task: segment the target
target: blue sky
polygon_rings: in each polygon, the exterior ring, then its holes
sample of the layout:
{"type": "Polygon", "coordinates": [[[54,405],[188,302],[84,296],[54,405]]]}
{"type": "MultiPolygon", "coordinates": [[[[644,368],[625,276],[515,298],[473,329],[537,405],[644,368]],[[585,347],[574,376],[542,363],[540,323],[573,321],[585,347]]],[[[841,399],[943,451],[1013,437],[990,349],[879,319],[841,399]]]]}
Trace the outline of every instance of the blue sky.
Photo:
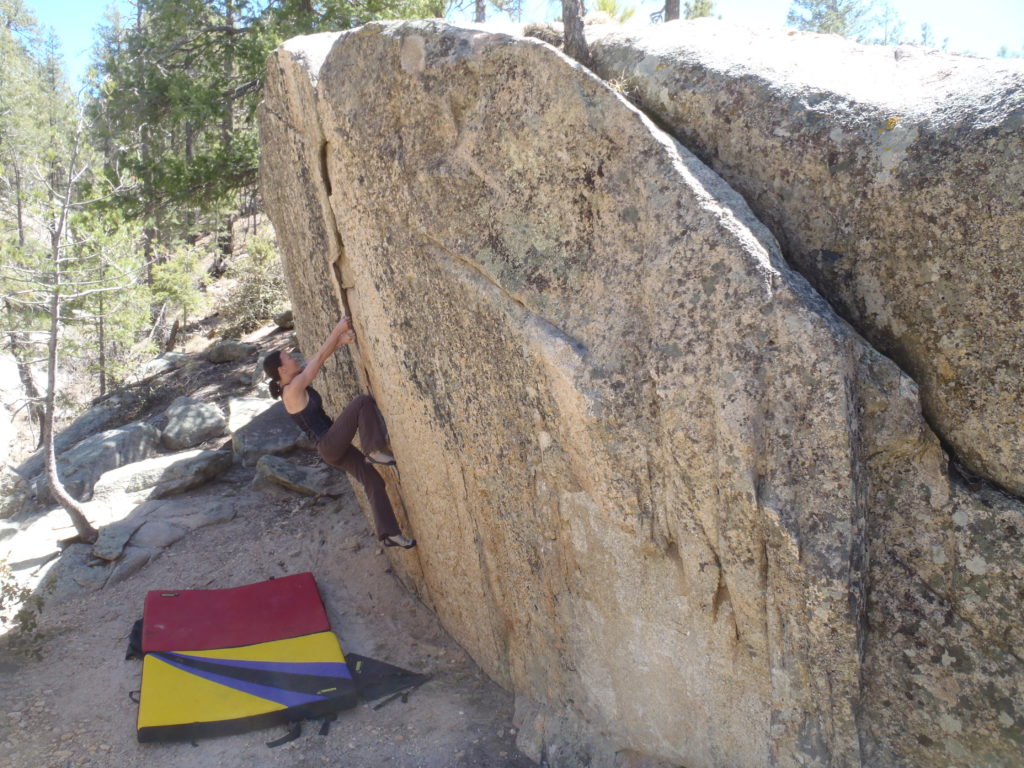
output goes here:
{"type": "MultiPolygon", "coordinates": [[[[904,23],[907,36],[917,36],[921,23],[929,23],[937,43],[949,38],[948,49],[992,57],[1002,45],[1017,51],[1024,51],[1024,0],[973,0],[968,3],[951,0],[888,0],[904,23]]],[[[83,73],[88,63],[95,30],[111,0],[26,0],[40,23],[54,29],[61,40],[69,73],[74,81],[83,73]]],[[[714,0],[714,14],[731,21],[783,26],[791,0],[714,0]]],[[[548,20],[560,15],[560,3],[537,0],[525,0],[523,20],[548,20]]],[[[646,23],[650,13],[662,7],[665,0],[620,0],[624,5],[634,4],[637,8],[633,23],[646,23]]],[[[116,3],[129,14],[131,6],[124,0],[116,3]]]]}

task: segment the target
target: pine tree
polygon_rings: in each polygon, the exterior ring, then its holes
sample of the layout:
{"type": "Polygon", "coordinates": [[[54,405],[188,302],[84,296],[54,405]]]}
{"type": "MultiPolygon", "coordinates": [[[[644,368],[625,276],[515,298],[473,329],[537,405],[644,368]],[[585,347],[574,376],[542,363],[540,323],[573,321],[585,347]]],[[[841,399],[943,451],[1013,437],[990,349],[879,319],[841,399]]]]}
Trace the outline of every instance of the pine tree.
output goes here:
{"type": "Polygon", "coordinates": [[[611,18],[619,23],[624,23],[634,15],[636,10],[635,6],[627,6],[620,4],[619,0],[597,0],[595,10],[606,13],[611,18]]]}
{"type": "Polygon", "coordinates": [[[686,0],[684,7],[684,19],[694,19],[704,17],[710,17],[713,12],[713,0],[686,0]]]}
{"type": "MultiPolygon", "coordinates": [[[[84,191],[92,184],[92,192],[100,191],[89,175],[91,159],[78,99],[70,92],[55,38],[40,35],[33,19],[16,0],[0,0],[0,46],[5,54],[0,65],[0,134],[2,141],[0,211],[11,212],[13,225],[0,233],[0,289],[4,311],[0,319],[0,331],[17,359],[40,423],[50,492],[66,508],[83,540],[94,540],[97,534],[84,515],[81,505],[64,490],[57,472],[54,443],[59,369],[75,355],[76,343],[69,343],[67,329],[77,321],[84,326],[77,331],[77,352],[105,363],[109,325],[136,279],[134,248],[122,248],[122,259],[110,258],[109,250],[96,244],[110,242],[105,223],[91,229],[86,218],[84,191]],[[32,390],[31,365],[46,363],[47,383],[43,393],[32,390]],[[99,347],[89,333],[103,320],[99,347]]],[[[117,317],[114,324],[121,325],[125,318],[117,317]]]]}
{"type": "MultiPolygon", "coordinates": [[[[246,200],[255,199],[259,152],[255,114],[262,95],[264,62],[273,48],[289,37],[324,30],[346,29],[374,19],[435,16],[444,12],[444,0],[368,0],[361,2],[334,0],[135,0],[135,14],[128,24],[114,14],[103,28],[95,56],[92,120],[102,131],[97,140],[107,153],[107,174],[126,182],[120,204],[127,217],[145,220],[150,243],[183,238],[216,224],[222,231],[224,249],[230,248],[230,220],[246,200]]],[[[511,7],[511,0],[496,7],[511,7]]]]}
{"type": "Polygon", "coordinates": [[[835,34],[854,39],[863,39],[872,25],[871,13],[872,9],[871,4],[868,0],[793,0],[787,16],[787,24],[801,30],[830,34],[835,34]]]}

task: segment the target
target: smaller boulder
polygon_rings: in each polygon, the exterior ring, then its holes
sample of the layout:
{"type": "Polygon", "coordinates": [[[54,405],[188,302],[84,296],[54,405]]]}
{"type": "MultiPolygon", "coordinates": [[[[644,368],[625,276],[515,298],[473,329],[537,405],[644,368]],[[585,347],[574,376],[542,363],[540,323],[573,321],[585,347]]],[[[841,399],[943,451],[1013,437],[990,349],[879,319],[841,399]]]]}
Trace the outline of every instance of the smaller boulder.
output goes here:
{"type": "Polygon", "coordinates": [[[522,34],[526,37],[532,37],[543,41],[557,48],[561,48],[564,42],[564,29],[561,22],[554,22],[550,23],[529,23],[524,25],[522,34]]]}
{"type": "Polygon", "coordinates": [[[153,559],[160,554],[159,550],[139,546],[127,545],[103,586],[112,586],[129,578],[140,570],[153,559]]]}
{"type": "Polygon", "coordinates": [[[109,562],[120,558],[128,542],[134,534],[144,523],[146,519],[130,516],[125,519],[103,527],[99,531],[98,540],[92,545],[91,554],[96,558],[109,562]]]}
{"type": "Polygon", "coordinates": [[[227,420],[222,410],[217,405],[182,396],[173,401],[167,410],[168,422],[163,431],[162,438],[163,445],[170,450],[177,451],[191,448],[210,439],[224,434],[227,426],[227,420]]]}
{"type": "Polygon", "coordinates": [[[162,549],[167,547],[184,537],[190,531],[186,527],[163,520],[147,520],[132,536],[130,540],[132,545],[149,549],[162,549]]]}
{"type": "Polygon", "coordinates": [[[190,356],[187,354],[169,351],[142,364],[136,372],[136,379],[143,380],[157,377],[181,368],[189,361],[190,356]]]}
{"type": "Polygon", "coordinates": [[[148,499],[161,498],[197,487],[227,471],[234,464],[231,451],[192,450],[169,455],[155,457],[123,466],[105,473],[97,482],[94,489],[95,498],[108,498],[117,493],[136,494],[143,491],[148,499]]]}
{"type": "Polygon", "coordinates": [[[23,508],[29,497],[28,485],[20,475],[7,465],[1,465],[0,470],[0,519],[6,519],[16,516],[23,508]]]}
{"type": "Polygon", "coordinates": [[[220,363],[236,362],[244,360],[256,354],[258,350],[258,346],[235,341],[225,340],[217,343],[207,350],[204,356],[209,362],[221,364],[220,363]]]}
{"type": "Polygon", "coordinates": [[[277,327],[283,330],[290,330],[294,329],[294,318],[293,311],[289,309],[275,316],[273,320],[277,327]]]}
{"type": "Polygon", "coordinates": [[[309,446],[309,441],[288,415],[281,402],[266,398],[234,398],[229,403],[229,416],[228,427],[232,437],[232,444],[234,452],[244,466],[253,466],[260,456],[281,454],[298,447],[309,446]]]}
{"type": "Polygon", "coordinates": [[[111,574],[110,562],[94,557],[90,545],[77,543],[66,548],[48,573],[45,581],[46,603],[48,607],[76,599],[88,592],[102,589],[111,574]]]}
{"type": "Polygon", "coordinates": [[[335,470],[328,473],[319,468],[301,466],[277,456],[265,455],[260,457],[256,465],[256,476],[253,482],[271,482],[309,496],[326,496],[337,497],[347,492],[350,488],[342,473],[335,470]]]}

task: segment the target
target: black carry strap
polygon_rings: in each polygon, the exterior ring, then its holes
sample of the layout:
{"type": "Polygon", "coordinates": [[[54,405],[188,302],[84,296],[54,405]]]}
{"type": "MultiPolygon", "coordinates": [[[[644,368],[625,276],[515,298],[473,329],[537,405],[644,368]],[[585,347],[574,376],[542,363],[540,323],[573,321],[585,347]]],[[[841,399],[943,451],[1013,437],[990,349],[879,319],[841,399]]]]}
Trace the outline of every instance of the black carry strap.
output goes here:
{"type": "Polygon", "coordinates": [[[134,623],[129,635],[129,642],[125,657],[126,660],[133,659],[142,659],[144,655],[142,648],[142,642],[143,620],[139,619],[134,623]]]}
{"type": "Polygon", "coordinates": [[[272,741],[267,742],[266,746],[272,748],[277,747],[295,740],[301,736],[302,732],[302,725],[301,721],[296,721],[291,724],[291,729],[286,735],[272,741]]]}
{"type": "Polygon", "coordinates": [[[328,713],[323,716],[321,720],[321,725],[319,731],[319,736],[327,736],[329,732],[331,723],[337,719],[337,713],[328,713]]]}

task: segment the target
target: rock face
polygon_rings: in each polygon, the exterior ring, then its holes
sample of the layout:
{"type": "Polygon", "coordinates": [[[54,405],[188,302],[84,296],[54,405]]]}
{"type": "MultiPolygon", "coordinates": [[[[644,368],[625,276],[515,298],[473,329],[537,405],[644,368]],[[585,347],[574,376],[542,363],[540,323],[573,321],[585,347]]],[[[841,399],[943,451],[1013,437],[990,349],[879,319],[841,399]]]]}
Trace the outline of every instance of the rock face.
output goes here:
{"type": "Polygon", "coordinates": [[[774,29],[753,30],[709,19],[659,25],[641,33],[617,32],[595,41],[592,53],[598,74],[624,82],[642,108],[740,191],[782,244],[784,254],[841,313],[878,348],[896,360],[919,383],[925,414],[968,467],[1020,495],[1024,490],[1024,193],[1024,63],[950,55],[909,47],[862,46],[839,38],[774,29]]]}
{"type": "Polygon", "coordinates": [[[420,544],[394,561],[409,582],[490,675],[516,693],[523,748],[559,766],[620,764],[624,753],[688,766],[862,766],[1005,765],[1016,759],[1024,726],[1024,640],[1017,607],[1022,583],[1022,505],[995,490],[974,494],[952,482],[940,444],[921,416],[916,383],[857,335],[781,256],[778,245],[736,192],[597,78],[541,42],[424,22],[366,26],[348,33],[291,40],[270,57],[261,120],[263,193],[280,242],[298,328],[327,327],[338,307],[318,297],[337,295],[355,319],[358,368],[387,420],[402,479],[387,478],[405,528],[420,544]]]}

